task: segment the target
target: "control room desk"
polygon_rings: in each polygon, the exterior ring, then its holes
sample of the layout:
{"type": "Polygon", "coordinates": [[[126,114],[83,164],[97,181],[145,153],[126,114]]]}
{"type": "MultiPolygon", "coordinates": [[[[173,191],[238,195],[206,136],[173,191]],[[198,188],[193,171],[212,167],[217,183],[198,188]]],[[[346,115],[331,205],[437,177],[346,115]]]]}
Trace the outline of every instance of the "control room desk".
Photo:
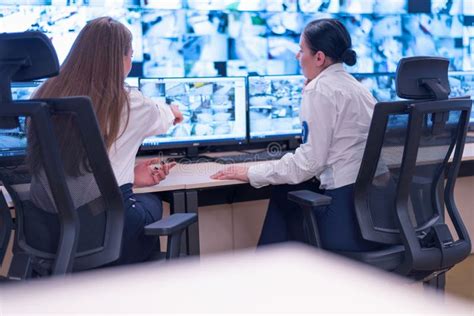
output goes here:
{"type": "MultiPolygon", "coordinates": [[[[172,169],[166,179],[156,186],[134,189],[135,193],[162,192],[165,200],[170,202],[170,212],[191,212],[198,213],[198,207],[200,220],[189,228],[186,240],[190,254],[199,254],[246,247],[255,245],[258,238],[266,211],[270,191],[268,187],[257,190],[252,188],[248,183],[234,180],[213,180],[209,176],[230,165],[226,165],[210,162],[205,163],[187,164],[178,164],[172,169]],[[234,226],[240,226],[246,233],[235,236],[234,226]]],[[[249,162],[241,164],[249,166],[265,162],[249,162]]]]}
{"type": "MultiPolygon", "coordinates": [[[[268,205],[268,199],[270,195],[270,186],[255,190],[249,184],[233,180],[214,180],[209,177],[216,172],[230,165],[214,163],[179,164],[172,169],[168,177],[156,186],[135,189],[135,193],[156,192],[161,192],[165,200],[170,202],[170,212],[199,212],[199,221],[190,228],[184,241],[188,246],[189,254],[203,254],[251,247],[255,247],[259,237],[268,205]]],[[[465,146],[463,160],[455,188],[455,199],[465,224],[471,236],[474,236],[474,143],[469,143],[465,146]]],[[[244,165],[260,164],[265,162],[251,162],[244,165]]],[[[7,194],[7,201],[13,206],[7,194]]],[[[389,165],[393,164],[387,160],[389,165]]]]}
{"type": "MultiPolygon", "coordinates": [[[[207,253],[255,246],[258,239],[266,212],[270,191],[269,187],[254,189],[249,184],[233,180],[213,180],[209,176],[230,165],[226,165],[209,162],[193,164],[178,165],[171,170],[167,178],[156,186],[136,189],[135,193],[156,192],[166,192],[165,197],[170,203],[170,207],[173,212],[198,212],[199,207],[199,222],[190,229],[187,238],[190,254],[207,253]]],[[[474,201],[472,195],[474,184],[474,143],[470,143],[465,146],[463,161],[455,189],[455,198],[465,223],[472,236],[474,232],[474,201]]],[[[243,164],[249,166],[265,162],[250,162],[243,164]]]]}

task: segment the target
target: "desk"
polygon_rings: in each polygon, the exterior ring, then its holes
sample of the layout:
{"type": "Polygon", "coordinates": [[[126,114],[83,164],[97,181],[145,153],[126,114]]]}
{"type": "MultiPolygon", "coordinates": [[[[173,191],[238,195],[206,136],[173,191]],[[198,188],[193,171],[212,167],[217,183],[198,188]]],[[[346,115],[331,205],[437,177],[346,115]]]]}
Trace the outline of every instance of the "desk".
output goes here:
{"type": "MultiPolygon", "coordinates": [[[[135,189],[135,193],[176,191],[171,194],[175,205],[170,207],[177,211],[184,212],[185,210],[197,213],[199,208],[200,222],[190,229],[190,236],[187,237],[191,254],[207,253],[255,246],[265,217],[269,193],[268,187],[256,190],[240,181],[230,180],[216,180],[210,179],[210,175],[228,166],[211,162],[194,164],[178,165],[170,171],[170,175],[158,185],[150,187],[135,189]],[[230,188],[235,189],[241,195],[246,195],[232,205],[225,193],[230,188]],[[207,203],[210,198],[216,199],[215,203],[207,203]],[[201,245],[197,240],[201,236],[201,245]]],[[[458,178],[455,190],[455,198],[464,220],[472,236],[474,236],[474,204],[472,198],[472,189],[474,185],[474,169],[468,171],[468,177],[458,178]]],[[[472,164],[474,160],[474,143],[467,143],[464,148],[463,161],[472,164]]],[[[256,165],[266,162],[248,162],[243,165],[256,165]]],[[[429,156],[430,148],[423,152],[423,156],[429,156]]]]}
{"type": "MultiPolygon", "coordinates": [[[[178,190],[185,190],[216,187],[241,184],[244,182],[233,180],[214,180],[210,178],[211,175],[229,165],[207,162],[208,163],[186,164],[177,164],[170,172],[167,178],[158,185],[142,188],[133,189],[135,193],[159,192],[178,190]]],[[[462,161],[474,161],[474,143],[470,143],[465,145],[462,161]]],[[[240,164],[249,166],[256,165],[266,162],[249,162],[240,164]]],[[[429,156],[429,152],[430,148],[423,151],[424,155],[429,156]]],[[[392,151],[397,151],[397,147],[393,147],[392,151]]],[[[432,147],[434,152],[437,147],[432,147]]],[[[425,160],[429,160],[428,158],[424,158],[425,160]]]]}
{"type": "MultiPolygon", "coordinates": [[[[213,163],[178,165],[170,171],[170,175],[158,185],[150,187],[134,189],[136,193],[155,192],[162,192],[168,194],[171,202],[170,207],[172,212],[183,212],[187,211],[194,212],[199,212],[200,221],[191,228],[186,239],[189,245],[189,253],[207,253],[225,251],[255,246],[258,239],[265,215],[268,203],[268,187],[256,190],[251,188],[248,184],[233,180],[213,180],[209,178],[212,174],[228,165],[213,163]],[[231,204],[224,193],[228,188],[235,188],[243,197],[237,203],[231,204]],[[203,200],[214,198],[217,205],[211,205],[207,203],[202,208],[203,200]]],[[[474,170],[472,166],[474,159],[474,143],[467,143],[464,148],[463,161],[470,164],[466,177],[458,178],[455,189],[455,199],[471,237],[474,236],[474,202],[472,192],[474,185],[474,170]]],[[[265,162],[250,162],[245,165],[259,164],[265,162]]]]}
{"type": "MultiPolygon", "coordinates": [[[[203,227],[208,236],[207,240],[213,240],[211,230],[214,230],[215,235],[219,235],[219,229],[221,232],[220,236],[225,235],[225,241],[221,240],[222,244],[225,242],[226,246],[217,246],[216,251],[235,247],[233,232],[233,213],[234,211],[230,205],[235,201],[226,198],[230,186],[234,190],[239,190],[239,195],[243,192],[248,192],[250,185],[241,181],[231,180],[214,180],[209,177],[226,166],[226,165],[211,162],[206,163],[188,164],[177,164],[170,172],[167,178],[159,184],[154,186],[134,189],[135,193],[165,192],[172,191],[168,197],[170,205],[171,212],[189,212],[198,213],[199,206],[207,205],[209,215],[217,219],[215,225],[209,225],[207,228],[204,222],[199,222],[193,225],[189,228],[185,239],[189,250],[189,254],[197,255],[201,253],[201,246],[199,242],[201,236],[200,231],[200,226],[203,227]],[[198,192],[204,192],[205,190],[209,198],[201,197],[200,199],[198,192]],[[214,197],[215,203],[202,203],[203,200],[207,200],[214,197]],[[213,207],[209,205],[220,205],[213,207]]],[[[263,218],[266,211],[266,200],[257,204],[253,203],[251,209],[262,208],[254,211],[259,213],[257,227],[254,227],[252,236],[255,236],[255,230],[260,230],[263,223],[263,218]]],[[[260,200],[264,200],[268,197],[267,190],[259,190],[258,196],[260,200]]],[[[261,164],[266,162],[249,162],[240,164],[248,166],[261,164]]],[[[253,239],[251,242],[245,242],[245,245],[256,243],[253,239]]],[[[254,199],[249,197],[249,199],[241,199],[242,202],[254,199]]],[[[209,251],[205,250],[204,252],[214,252],[213,246],[209,251]]],[[[218,244],[218,240],[213,244],[218,244]]],[[[249,208],[245,209],[248,213],[249,208]]]]}
{"type": "MultiPolygon", "coordinates": [[[[176,190],[205,188],[240,184],[244,183],[236,180],[214,180],[210,178],[211,175],[224,168],[229,165],[220,164],[212,162],[205,162],[207,163],[183,164],[178,164],[170,170],[170,173],[166,179],[157,185],[148,187],[134,189],[134,193],[160,192],[165,191],[176,190]]],[[[265,162],[249,162],[241,164],[249,166],[265,162]]]]}

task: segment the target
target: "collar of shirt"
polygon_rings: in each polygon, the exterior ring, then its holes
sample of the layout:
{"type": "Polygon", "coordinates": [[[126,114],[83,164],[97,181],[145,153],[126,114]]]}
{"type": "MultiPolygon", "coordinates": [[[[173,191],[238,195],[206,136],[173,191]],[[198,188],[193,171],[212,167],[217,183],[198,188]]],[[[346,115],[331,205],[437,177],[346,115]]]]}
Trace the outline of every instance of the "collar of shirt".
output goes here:
{"type": "Polygon", "coordinates": [[[304,88],[304,92],[315,89],[317,85],[317,82],[323,78],[331,75],[338,72],[343,72],[345,71],[343,67],[342,63],[334,63],[326,68],[315,78],[307,84],[304,88]]]}

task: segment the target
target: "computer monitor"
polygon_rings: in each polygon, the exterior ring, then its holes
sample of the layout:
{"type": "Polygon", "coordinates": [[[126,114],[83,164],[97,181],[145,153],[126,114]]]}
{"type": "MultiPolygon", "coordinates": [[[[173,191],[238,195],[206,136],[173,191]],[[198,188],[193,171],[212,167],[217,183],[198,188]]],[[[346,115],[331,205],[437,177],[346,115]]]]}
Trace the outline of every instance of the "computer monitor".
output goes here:
{"type": "MultiPolygon", "coordinates": [[[[474,71],[465,71],[463,72],[449,72],[448,77],[449,82],[451,90],[450,97],[470,96],[474,103],[474,71]]],[[[474,132],[474,110],[471,111],[469,130],[474,132]]],[[[471,141],[472,137],[468,140],[471,141]]],[[[474,136],[473,134],[469,136],[474,136]]]]}
{"type": "MultiPolygon", "coordinates": [[[[5,129],[0,128],[0,162],[2,166],[15,164],[23,161],[26,151],[27,142],[26,131],[26,121],[25,117],[19,117],[19,126],[15,128],[5,129]]],[[[12,93],[12,100],[14,101],[31,99],[30,98],[32,94],[41,83],[41,81],[35,81],[31,82],[12,83],[11,89],[12,93]]]]}
{"type": "Polygon", "coordinates": [[[378,102],[382,102],[399,100],[396,94],[395,81],[395,73],[355,73],[351,74],[368,89],[378,102]]]}
{"type": "MultiPolygon", "coordinates": [[[[396,95],[395,78],[395,73],[380,73],[360,74],[355,73],[354,77],[367,87],[373,95],[379,102],[386,101],[395,101],[401,99],[396,95]]],[[[464,71],[454,72],[448,72],[448,76],[451,92],[449,98],[465,96],[470,96],[474,101],[474,71],[464,71]]],[[[472,110],[470,120],[470,130],[474,129],[474,112],[472,110]]]]}
{"type": "Polygon", "coordinates": [[[13,101],[22,100],[26,100],[30,99],[33,93],[39,86],[44,81],[32,81],[30,82],[13,82],[11,85],[12,99],[13,101]]]}
{"type": "MultiPolygon", "coordinates": [[[[103,1],[96,1],[95,5],[89,1],[87,5],[50,5],[51,1],[47,0],[42,3],[39,1],[15,1],[15,5],[0,5],[0,31],[5,32],[41,31],[46,34],[51,40],[55,48],[60,64],[64,61],[72,46],[76,38],[85,25],[91,20],[103,16],[110,16],[124,24],[129,29],[132,34],[132,45],[134,49],[133,62],[143,62],[142,24],[141,15],[141,10],[136,7],[131,7],[127,8],[115,6],[105,6],[103,1]],[[44,4],[42,5],[30,5],[32,4],[44,4]]],[[[133,3],[133,1],[124,1],[125,4],[133,3]]],[[[117,4],[118,0],[113,2],[117,4]]]]}
{"type": "Polygon", "coordinates": [[[178,105],[184,116],[184,120],[181,124],[171,127],[166,134],[146,138],[142,144],[141,151],[165,149],[170,148],[187,148],[189,156],[199,146],[241,144],[246,142],[246,84],[245,77],[204,77],[202,78],[140,78],[139,87],[143,94],[159,102],[178,105]]]}
{"type": "Polygon", "coordinates": [[[137,77],[127,77],[125,80],[125,82],[128,86],[136,88],[138,88],[139,84],[139,78],[137,77]]]}
{"type": "Polygon", "coordinates": [[[301,75],[272,75],[268,76],[248,76],[249,102],[249,142],[277,141],[292,140],[301,138],[301,124],[299,118],[299,112],[305,78],[301,75]]]}

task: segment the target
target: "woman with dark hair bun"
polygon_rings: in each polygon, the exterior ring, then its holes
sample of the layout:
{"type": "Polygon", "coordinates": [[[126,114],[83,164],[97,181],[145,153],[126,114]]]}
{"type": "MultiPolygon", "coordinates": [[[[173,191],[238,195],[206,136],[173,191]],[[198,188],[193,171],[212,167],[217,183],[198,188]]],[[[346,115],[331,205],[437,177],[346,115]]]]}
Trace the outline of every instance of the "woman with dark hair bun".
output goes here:
{"type": "Polygon", "coordinates": [[[343,251],[364,251],[379,248],[378,244],[364,240],[358,228],[353,199],[355,182],[358,174],[366,142],[374,106],[376,101],[369,91],[344,69],[342,63],[352,66],[356,63],[356,52],[351,48],[352,44],[350,35],[342,23],[335,19],[320,19],[311,22],[306,26],[300,40],[300,50],[297,55],[306,82],[303,92],[300,114],[303,130],[302,143],[293,154],[287,154],[279,160],[256,165],[251,167],[241,166],[232,166],[216,173],[212,178],[217,179],[235,179],[249,182],[254,187],[273,185],[270,202],[259,242],[262,245],[292,240],[304,241],[302,213],[297,205],[286,200],[288,191],[307,189],[320,192],[333,198],[331,204],[325,208],[318,209],[316,213],[323,249],[343,251]]]}

